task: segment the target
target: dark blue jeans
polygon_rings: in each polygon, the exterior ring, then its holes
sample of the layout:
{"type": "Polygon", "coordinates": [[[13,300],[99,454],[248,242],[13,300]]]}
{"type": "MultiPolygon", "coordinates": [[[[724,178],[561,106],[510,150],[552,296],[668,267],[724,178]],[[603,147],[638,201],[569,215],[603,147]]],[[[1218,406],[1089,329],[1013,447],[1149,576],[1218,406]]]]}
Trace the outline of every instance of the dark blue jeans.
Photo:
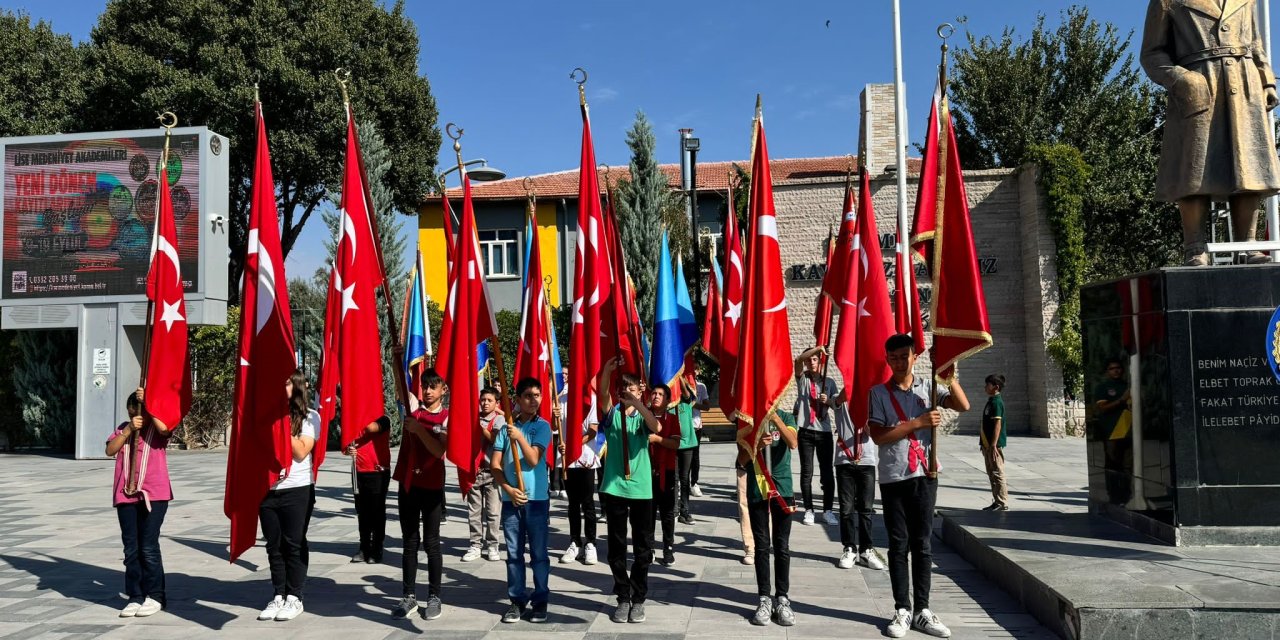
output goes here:
{"type": "Polygon", "coordinates": [[[165,578],[159,542],[160,530],[167,511],[168,501],[152,501],[150,512],[143,502],[120,505],[116,508],[124,547],[125,593],[131,599],[151,598],[166,605],[165,578]]]}
{"type": "Polygon", "coordinates": [[[548,546],[549,512],[549,500],[530,501],[520,508],[509,501],[503,501],[501,514],[503,531],[507,548],[507,578],[508,594],[511,602],[522,607],[531,602],[535,606],[545,606],[549,599],[549,582],[550,560],[548,546]],[[533,578],[534,588],[531,599],[526,592],[525,557],[526,541],[528,545],[533,578]]]}

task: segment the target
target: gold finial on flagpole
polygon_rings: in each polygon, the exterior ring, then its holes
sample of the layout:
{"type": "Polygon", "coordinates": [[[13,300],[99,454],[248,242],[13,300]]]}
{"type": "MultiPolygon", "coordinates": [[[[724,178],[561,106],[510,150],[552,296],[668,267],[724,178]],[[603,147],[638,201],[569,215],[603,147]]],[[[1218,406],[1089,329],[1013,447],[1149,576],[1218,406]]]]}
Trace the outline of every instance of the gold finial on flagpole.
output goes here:
{"type": "Polygon", "coordinates": [[[350,104],[347,86],[350,81],[351,75],[350,70],[339,67],[333,73],[338,84],[343,98],[344,106],[349,107],[350,104]]]}
{"type": "Polygon", "coordinates": [[[588,79],[588,75],[585,69],[581,67],[576,67],[571,72],[569,77],[577,83],[580,99],[580,104],[584,110],[588,107],[585,95],[585,85],[588,79]],[[577,79],[578,74],[581,74],[581,80],[577,79]]]}
{"type": "Polygon", "coordinates": [[[446,134],[454,141],[452,146],[456,156],[457,165],[460,175],[460,182],[464,181],[466,176],[466,172],[461,152],[460,138],[465,134],[463,128],[456,126],[453,122],[448,122],[445,128],[446,134]]]}

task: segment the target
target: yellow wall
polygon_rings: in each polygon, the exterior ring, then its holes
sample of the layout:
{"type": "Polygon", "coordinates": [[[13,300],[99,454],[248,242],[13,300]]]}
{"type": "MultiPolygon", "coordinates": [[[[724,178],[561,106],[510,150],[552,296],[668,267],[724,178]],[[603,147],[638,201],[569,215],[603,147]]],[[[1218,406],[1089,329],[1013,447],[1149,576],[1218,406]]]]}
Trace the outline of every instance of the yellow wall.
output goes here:
{"type": "MultiPolygon", "coordinates": [[[[445,237],[443,223],[443,209],[439,203],[429,203],[419,210],[419,243],[423,256],[426,294],[443,307],[447,298],[447,274],[445,237]]],[[[537,204],[536,217],[539,227],[540,249],[543,275],[552,277],[549,301],[552,306],[559,306],[561,302],[561,286],[559,269],[558,230],[556,226],[556,210],[554,202],[543,202],[537,204]]],[[[483,215],[484,203],[477,205],[478,215],[483,215]]]]}

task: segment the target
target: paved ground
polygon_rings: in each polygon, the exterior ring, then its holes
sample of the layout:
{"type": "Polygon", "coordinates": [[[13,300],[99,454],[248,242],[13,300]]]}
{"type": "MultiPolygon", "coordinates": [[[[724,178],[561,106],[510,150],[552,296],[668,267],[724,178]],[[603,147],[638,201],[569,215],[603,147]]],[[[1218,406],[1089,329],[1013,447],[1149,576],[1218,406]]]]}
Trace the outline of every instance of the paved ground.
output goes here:
{"type": "MultiPolygon", "coordinates": [[[[677,526],[677,564],[652,570],[647,624],[611,624],[608,566],[552,565],[552,613],[548,624],[499,624],[506,587],[503,562],[460,563],[466,540],[465,510],[453,489],[445,528],[444,617],[434,621],[393,621],[388,613],[399,593],[399,525],[390,522],[386,565],[348,564],[356,529],[347,472],[336,459],[322,470],[310,536],[312,554],[305,615],[289,623],[256,622],[255,614],[271,595],[263,547],[251,549],[235,564],[226,563],[227,524],[221,510],[226,456],[220,453],[176,453],[169,459],[177,500],[168,512],[162,544],[167,572],[170,609],[148,619],[117,619],[123,581],[118,526],[110,507],[111,463],[40,456],[0,455],[0,638],[195,638],[269,631],[275,638],[396,638],[428,633],[434,638],[512,638],[532,633],[554,633],[554,637],[605,640],[616,638],[880,638],[891,607],[888,573],[837,569],[838,533],[835,527],[795,525],[792,537],[792,595],[798,620],[795,628],[753,627],[747,622],[755,600],[754,568],[740,564],[739,531],[732,502],[731,444],[704,445],[702,481],[706,496],[694,502],[695,526],[677,526]]],[[[935,538],[933,607],[959,638],[1053,638],[1020,606],[935,538]]],[[[939,505],[969,508],[989,502],[980,456],[967,437],[943,439],[944,480],[939,505]]],[[[1011,442],[1009,475],[1016,491],[1022,478],[1053,477],[1057,468],[1083,467],[1083,448],[1078,441],[1018,439],[1011,442]]],[[[1083,500],[1081,472],[1062,475],[1062,486],[1049,500],[1083,500]]],[[[568,544],[563,502],[553,502],[552,545],[559,550],[568,544]]],[[[877,544],[883,550],[885,537],[877,514],[877,544]]]]}

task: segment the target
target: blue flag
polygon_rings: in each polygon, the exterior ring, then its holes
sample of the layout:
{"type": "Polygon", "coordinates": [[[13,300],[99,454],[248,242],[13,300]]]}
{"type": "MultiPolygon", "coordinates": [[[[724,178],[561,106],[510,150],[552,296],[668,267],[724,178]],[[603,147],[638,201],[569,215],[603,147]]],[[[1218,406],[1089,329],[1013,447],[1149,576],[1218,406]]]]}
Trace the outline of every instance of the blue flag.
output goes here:
{"type": "Polygon", "coordinates": [[[697,325],[689,291],[686,279],[684,275],[682,257],[678,257],[677,260],[675,281],[676,291],[677,314],[682,357],[695,346],[699,338],[699,329],[697,325]]]}
{"type": "Polygon", "coordinates": [[[653,341],[649,372],[652,385],[662,383],[674,388],[682,370],[685,350],[678,300],[677,285],[673,276],[673,266],[669,246],[668,236],[664,230],[659,260],[657,265],[658,273],[656,288],[656,301],[654,318],[653,341]]]}
{"type": "Polygon", "coordinates": [[[426,314],[424,284],[422,278],[422,257],[419,250],[409,281],[409,287],[406,302],[407,307],[406,314],[404,344],[405,348],[403,365],[405,372],[405,380],[409,382],[411,392],[420,395],[421,375],[426,365],[427,356],[432,352],[426,314]]]}

